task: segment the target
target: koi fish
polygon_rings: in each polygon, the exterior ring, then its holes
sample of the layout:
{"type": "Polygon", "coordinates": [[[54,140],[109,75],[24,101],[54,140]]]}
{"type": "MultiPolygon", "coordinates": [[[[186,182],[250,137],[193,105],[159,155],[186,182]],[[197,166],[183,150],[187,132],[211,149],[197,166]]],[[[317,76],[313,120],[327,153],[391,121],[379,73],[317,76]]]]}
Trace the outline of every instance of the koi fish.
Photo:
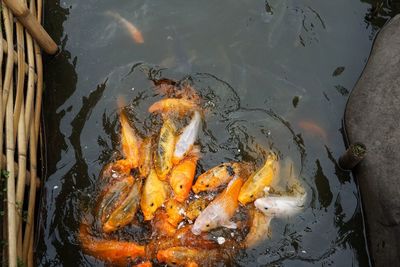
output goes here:
{"type": "Polygon", "coordinates": [[[192,148],[198,136],[199,129],[201,124],[201,117],[199,112],[195,110],[193,117],[188,125],[183,129],[182,133],[178,138],[176,143],[174,152],[173,157],[173,163],[176,164],[184,158],[189,152],[192,148]]]}
{"type": "Polygon", "coordinates": [[[247,248],[256,246],[261,242],[266,239],[270,236],[270,231],[269,227],[272,217],[264,215],[262,212],[256,209],[252,208],[250,212],[251,221],[250,230],[245,239],[244,244],[247,248]]]}
{"type": "Polygon", "coordinates": [[[112,17],[120,23],[126,30],[130,35],[132,39],[133,39],[135,43],[140,44],[144,43],[144,39],[142,34],[139,29],[126,19],[119,14],[119,13],[112,11],[107,11],[106,13],[107,15],[112,17]]]}
{"type": "Polygon", "coordinates": [[[160,133],[156,151],[154,160],[155,168],[157,174],[160,180],[164,181],[169,173],[173,166],[172,159],[175,146],[176,137],[175,136],[176,131],[174,123],[168,118],[164,123],[160,131],[160,133]]]}
{"type": "Polygon", "coordinates": [[[189,194],[192,186],[195,174],[196,169],[196,165],[199,157],[195,151],[188,157],[184,159],[177,165],[173,168],[169,177],[169,182],[173,191],[174,195],[174,199],[180,202],[185,201],[189,194]]]}
{"type": "Polygon", "coordinates": [[[151,169],[149,174],[146,180],[142,191],[142,195],[140,203],[143,214],[145,220],[151,220],[154,216],[155,211],[165,202],[168,193],[166,185],[164,182],[160,181],[154,169],[151,169]]]}
{"type": "Polygon", "coordinates": [[[134,180],[132,176],[125,176],[122,180],[117,180],[102,192],[99,198],[100,200],[97,206],[97,217],[100,218],[100,221],[103,228],[109,219],[111,215],[124,201],[128,195],[134,183],[134,180]]]}
{"type": "Polygon", "coordinates": [[[240,203],[244,205],[254,200],[262,195],[264,191],[264,188],[268,187],[271,183],[276,175],[278,166],[277,161],[277,156],[274,154],[270,154],[267,159],[263,167],[262,167],[249,178],[244,184],[240,191],[239,198],[240,203]]]}
{"type": "Polygon", "coordinates": [[[314,122],[312,121],[300,121],[298,124],[300,128],[314,135],[320,136],[323,140],[327,141],[328,137],[326,131],[314,122]]]}
{"type": "Polygon", "coordinates": [[[227,183],[240,173],[243,165],[239,163],[233,162],[228,163],[224,163],[210,169],[201,175],[197,178],[196,182],[192,188],[193,192],[197,194],[198,193],[204,191],[214,191],[218,189],[222,185],[227,183]]]}
{"type": "Polygon", "coordinates": [[[175,226],[168,222],[168,215],[165,210],[158,210],[155,214],[153,219],[151,220],[152,230],[152,236],[161,237],[172,237],[175,235],[176,231],[176,226],[175,226]]]}
{"type": "Polygon", "coordinates": [[[178,202],[173,199],[169,199],[165,204],[165,210],[161,210],[157,212],[154,219],[152,220],[153,234],[155,233],[158,236],[167,236],[171,237],[175,235],[178,225],[183,219],[184,208],[182,204],[178,202]]]}
{"type": "Polygon", "coordinates": [[[180,115],[181,116],[185,115],[188,111],[198,110],[198,108],[197,104],[193,101],[187,99],[181,98],[167,98],[156,102],[149,107],[149,112],[152,113],[158,112],[159,113],[165,113],[174,112],[180,115]]]}
{"type": "Polygon", "coordinates": [[[267,216],[271,217],[284,218],[292,216],[297,214],[301,212],[304,208],[306,197],[306,192],[305,194],[294,196],[272,196],[272,195],[262,198],[257,199],[254,204],[257,208],[267,216]]]}
{"type": "Polygon", "coordinates": [[[147,177],[150,171],[152,163],[152,155],[151,151],[152,147],[152,140],[149,136],[149,138],[145,138],[143,142],[142,142],[139,160],[138,164],[140,175],[143,177],[147,177]]]}
{"type": "Polygon", "coordinates": [[[134,267],[152,267],[152,262],[147,260],[147,261],[142,262],[138,264],[134,265],[134,267]]]}
{"type": "Polygon", "coordinates": [[[166,203],[165,206],[166,212],[168,216],[167,221],[176,228],[178,225],[183,219],[184,210],[184,206],[179,202],[173,199],[169,199],[166,203]]]}
{"type": "Polygon", "coordinates": [[[171,266],[200,266],[198,265],[205,266],[209,266],[216,263],[219,259],[219,253],[215,250],[211,250],[199,249],[183,247],[172,247],[167,249],[158,251],[157,256],[157,260],[160,262],[164,262],[171,266]]]}
{"type": "Polygon", "coordinates": [[[207,206],[210,201],[205,198],[197,198],[199,199],[195,199],[189,203],[189,205],[187,208],[186,213],[186,217],[190,220],[194,221],[201,213],[207,206]]]}
{"type": "Polygon", "coordinates": [[[81,243],[83,250],[88,254],[105,261],[111,262],[115,264],[127,265],[133,259],[145,256],[145,246],[140,245],[133,242],[128,242],[112,240],[103,240],[92,237],[89,231],[89,226],[83,223],[82,223],[79,230],[79,239],[81,243]]]}
{"type": "Polygon", "coordinates": [[[230,220],[236,211],[238,204],[238,196],[241,188],[243,184],[243,178],[237,177],[230,182],[225,190],[205,208],[197,218],[192,228],[193,234],[198,235],[202,232],[207,231],[222,226],[233,229],[237,228],[236,224],[230,220]]]}
{"type": "Polygon", "coordinates": [[[119,180],[123,179],[127,176],[130,175],[131,169],[131,163],[126,160],[122,159],[108,164],[103,168],[99,176],[101,182],[103,182],[107,184],[111,183],[115,180],[119,180]]]}
{"type": "Polygon", "coordinates": [[[127,195],[123,202],[114,210],[108,218],[103,225],[103,231],[106,233],[112,232],[130,223],[133,219],[136,213],[137,209],[139,205],[140,196],[140,192],[142,185],[141,179],[134,182],[134,183],[130,191],[127,195]]]}
{"type": "Polygon", "coordinates": [[[134,128],[130,126],[128,119],[125,112],[121,111],[120,115],[121,131],[121,142],[123,153],[127,161],[131,164],[131,168],[136,168],[138,167],[139,157],[140,139],[137,134],[134,128]]]}

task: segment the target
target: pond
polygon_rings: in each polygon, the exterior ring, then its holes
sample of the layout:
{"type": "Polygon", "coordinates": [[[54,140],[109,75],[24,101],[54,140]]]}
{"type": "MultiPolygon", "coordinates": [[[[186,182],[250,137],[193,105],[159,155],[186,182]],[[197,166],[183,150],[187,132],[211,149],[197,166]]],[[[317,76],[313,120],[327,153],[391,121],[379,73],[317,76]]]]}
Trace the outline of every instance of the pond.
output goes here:
{"type": "Polygon", "coordinates": [[[375,33],[395,11],[379,2],[348,1],[322,2],[305,0],[233,1],[93,1],[66,0],[62,1],[47,1],[45,14],[46,28],[63,49],[56,57],[46,58],[44,106],[46,149],[46,181],[43,187],[39,215],[39,228],[36,252],[38,266],[102,266],[107,264],[83,252],[78,239],[79,225],[87,209],[93,205],[100,171],[105,164],[114,158],[119,148],[119,130],[117,98],[122,96],[128,104],[130,118],[143,134],[152,123],[146,108],[160,98],[150,80],[163,78],[190,83],[202,96],[207,110],[203,127],[199,137],[202,156],[199,162],[198,173],[226,161],[251,161],[259,165],[264,161],[266,152],[271,149],[278,153],[282,162],[290,159],[293,164],[296,176],[304,186],[308,197],[304,211],[295,217],[271,220],[271,237],[255,248],[242,250],[229,263],[238,266],[365,266],[370,265],[366,244],[360,199],[356,183],[350,174],[339,169],[336,160],[346,148],[342,128],[342,117],[347,99],[367,60],[375,33]],[[142,34],[143,42],[132,36],[121,18],[133,23],[142,34]]]}

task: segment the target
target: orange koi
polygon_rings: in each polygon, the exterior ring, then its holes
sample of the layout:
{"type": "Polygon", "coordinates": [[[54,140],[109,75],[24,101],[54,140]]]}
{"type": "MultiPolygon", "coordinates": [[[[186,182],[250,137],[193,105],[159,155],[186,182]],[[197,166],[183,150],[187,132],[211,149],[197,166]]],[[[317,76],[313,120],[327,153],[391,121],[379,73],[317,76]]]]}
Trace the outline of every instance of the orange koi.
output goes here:
{"type": "Polygon", "coordinates": [[[143,187],[141,201],[140,200],[141,207],[145,220],[151,220],[154,216],[155,211],[164,203],[168,195],[167,186],[164,182],[160,181],[154,169],[151,169],[143,187]]]}
{"type": "Polygon", "coordinates": [[[189,194],[192,186],[195,174],[196,169],[196,165],[199,157],[198,157],[197,153],[192,153],[190,156],[184,159],[177,165],[173,168],[169,177],[169,182],[173,191],[174,195],[174,199],[180,202],[185,201],[189,194]]]}
{"type": "Polygon", "coordinates": [[[131,162],[131,168],[136,168],[138,167],[139,157],[139,150],[141,141],[136,132],[134,128],[130,126],[128,119],[125,113],[126,112],[121,111],[120,115],[121,131],[121,143],[123,152],[126,159],[130,164],[131,162]]]}
{"type": "Polygon", "coordinates": [[[179,202],[174,199],[170,199],[166,202],[165,206],[166,212],[168,216],[167,221],[176,228],[181,221],[183,220],[184,206],[179,202]]]}
{"type": "Polygon", "coordinates": [[[174,112],[180,115],[181,116],[185,115],[187,112],[192,111],[200,109],[199,108],[196,103],[190,100],[181,98],[166,98],[152,104],[149,108],[149,112],[152,113],[158,112],[159,113],[165,113],[174,112]]]}
{"type": "Polygon", "coordinates": [[[152,267],[152,262],[150,261],[146,261],[142,262],[138,264],[134,265],[134,267],[152,267]]]}
{"type": "Polygon", "coordinates": [[[172,225],[168,220],[169,219],[168,215],[165,210],[158,210],[155,214],[155,215],[151,222],[152,228],[153,229],[152,234],[158,237],[167,236],[167,237],[171,237],[175,235],[176,231],[176,226],[172,225]]]}
{"type": "Polygon", "coordinates": [[[225,190],[204,209],[194,223],[192,228],[192,232],[196,235],[198,235],[202,232],[208,231],[215,228],[222,226],[233,229],[237,228],[236,224],[230,220],[236,211],[238,207],[238,198],[240,190],[243,184],[243,180],[241,177],[237,177],[230,182],[225,190]]]}
{"type": "Polygon", "coordinates": [[[220,186],[225,184],[229,182],[234,177],[240,173],[243,168],[244,164],[233,162],[228,163],[224,163],[210,169],[201,175],[197,178],[196,182],[192,188],[193,192],[197,194],[198,193],[204,191],[213,191],[217,190],[220,186]]]}
{"type": "Polygon", "coordinates": [[[270,154],[267,159],[263,167],[262,167],[249,178],[244,184],[240,191],[239,198],[240,203],[244,205],[262,196],[264,192],[264,189],[270,185],[275,177],[279,166],[277,162],[277,156],[274,154],[270,154]]]}
{"type": "Polygon", "coordinates": [[[197,265],[205,266],[209,266],[213,264],[218,261],[219,253],[215,250],[205,250],[192,248],[182,247],[172,247],[167,249],[158,251],[157,256],[158,261],[167,263],[168,265],[177,266],[199,266],[197,265]]]}
{"type": "Polygon", "coordinates": [[[301,128],[309,133],[310,133],[313,135],[319,136],[324,139],[323,140],[327,141],[328,137],[328,136],[325,130],[314,122],[312,121],[300,121],[298,124],[300,128],[301,128]]]}
{"type": "Polygon", "coordinates": [[[99,259],[117,264],[126,265],[132,260],[136,258],[145,256],[145,246],[139,245],[133,242],[128,242],[112,240],[105,240],[97,239],[91,236],[87,225],[82,223],[80,227],[79,234],[79,239],[85,252],[86,253],[95,257],[99,259]]]}
{"type": "Polygon", "coordinates": [[[113,11],[107,11],[106,14],[112,17],[120,23],[126,30],[130,35],[134,42],[138,44],[142,44],[144,43],[144,39],[142,34],[138,28],[118,13],[113,11]]]}

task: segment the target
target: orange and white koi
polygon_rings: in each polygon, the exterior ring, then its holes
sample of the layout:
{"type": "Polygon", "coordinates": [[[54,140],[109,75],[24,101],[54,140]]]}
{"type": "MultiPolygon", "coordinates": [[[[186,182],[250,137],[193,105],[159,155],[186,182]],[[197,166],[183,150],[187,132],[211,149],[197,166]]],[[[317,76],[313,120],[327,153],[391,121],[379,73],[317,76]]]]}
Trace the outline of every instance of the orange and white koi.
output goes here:
{"type": "Polygon", "coordinates": [[[145,220],[151,220],[154,216],[154,214],[158,208],[162,206],[166,199],[168,195],[168,189],[166,184],[162,181],[160,181],[154,169],[151,169],[143,187],[141,201],[140,200],[141,207],[145,220]]]}
{"type": "Polygon", "coordinates": [[[210,203],[201,213],[197,218],[192,228],[192,232],[196,235],[198,235],[202,232],[210,230],[221,226],[233,229],[237,228],[236,224],[230,220],[236,211],[238,207],[238,196],[241,188],[243,184],[243,178],[237,177],[228,184],[227,188],[210,203]]]}
{"type": "Polygon", "coordinates": [[[190,122],[183,130],[181,134],[177,139],[173,156],[173,163],[176,164],[181,160],[189,153],[193,146],[198,136],[199,131],[201,124],[201,116],[199,112],[198,111],[194,111],[194,113],[193,117],[190,122]]]}
{"type": "Polygon", "coordinates": [[[134,42],[138,44],[142,44],[144,43],[144,39],[142,34],[138,28],[118,13],[113,11],[107,11],[106,14],[112,17],[120,23],[126,30],[130,35],[134,42]]]}
{"type": "Polygon", "coordinates": [[[154,161],[155,169],[160,180],[164,181],[171,170],[173,166],[172,158],[175,146],[176,138],[175,136],[176,130],[174,123],[170,119],[166,119],[161,129],[157,146],[155,154],[154,161]]]}
{"type": "Polygon", "coordinates": [[[264,194],[264,189],[269,186],[275,177],[279,166],[277,162],[277,156],[274,154],[270,154],[267,159],[263,167],[262,167],[249,178],[244,184],[240,191],[239,198],[240,203],[244,205],[260,197],[264,194]]]}
{"type": "Polygon", "coordinates": [[[228,163],[224,163],[210,169],[201,175],[197,178],[196,182],[192,188],[193,192],[197,194],[198,193],[204,191],[214,191],[218,189],[222,185],[227,183],[240,173],[243,165],[239,163],[233,162],[228,163]]]}
{"type": "MultiPolygon", "coordinates": [[[[169,177],[169,182],[173,191],[174,195],[174,199],[180,202],[185,201],[189,194],[192,186],[195,174],[197,162],[199,157],[197,152],[193,152],[191,155],[184,159],[177,165],[173,168],[169,177]]],[[[197,151],[197,149],[194,150],[197,151]]]]}

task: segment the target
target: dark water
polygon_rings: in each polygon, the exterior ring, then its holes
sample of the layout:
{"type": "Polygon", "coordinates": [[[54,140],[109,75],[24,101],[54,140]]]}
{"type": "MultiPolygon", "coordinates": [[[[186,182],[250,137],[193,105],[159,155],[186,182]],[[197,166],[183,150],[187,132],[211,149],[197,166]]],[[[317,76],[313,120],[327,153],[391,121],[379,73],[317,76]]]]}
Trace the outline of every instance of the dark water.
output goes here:
{"type": "Polygon", "coordinates": [[[121,1],[68,0],[64,1],[46,1],[46,27],[62,47],[62,52],[54,58],[47,58],[46,66],[44,110],[46,122],[47,154],[47,179],[42,194],[37,251],[38,266],[101,266],[105,264],[82,253],[77,238],[77,232],[81,217],[93,203],[97,177],[102,167],[119,148],[116,98],[123,95],[130,106],[131,118],[143,133],[150,124],[147,111],[148,106],[160,97],[154,92],[150,77],[189,81],[201,94],[209,110],[200,138],[203,156],[200,162],[200,169],[206,169],[227,160],[250,160],[261,164],[268,149],[278,151],[281,159],[291,158],[310,198],[304,213],[289,220],[275,219],[271,222],[272,238],[253,250],[243,251],[233,261],[239,266],[365,266],[369,265],[357,187],[352,177],[338,168],[335,160],[344,150],[341,120],[348,95],[365,65],[375,34],[398,7],[387,2],[283,0],[257,1],[121,1]],[[110,10],[117,12],[135,24],[143,34],[145,44],[135,44],[122,26],[105,13],[110,10]],[[306,122],[311,122],[323,130],[310,126],[306,122]]]}

